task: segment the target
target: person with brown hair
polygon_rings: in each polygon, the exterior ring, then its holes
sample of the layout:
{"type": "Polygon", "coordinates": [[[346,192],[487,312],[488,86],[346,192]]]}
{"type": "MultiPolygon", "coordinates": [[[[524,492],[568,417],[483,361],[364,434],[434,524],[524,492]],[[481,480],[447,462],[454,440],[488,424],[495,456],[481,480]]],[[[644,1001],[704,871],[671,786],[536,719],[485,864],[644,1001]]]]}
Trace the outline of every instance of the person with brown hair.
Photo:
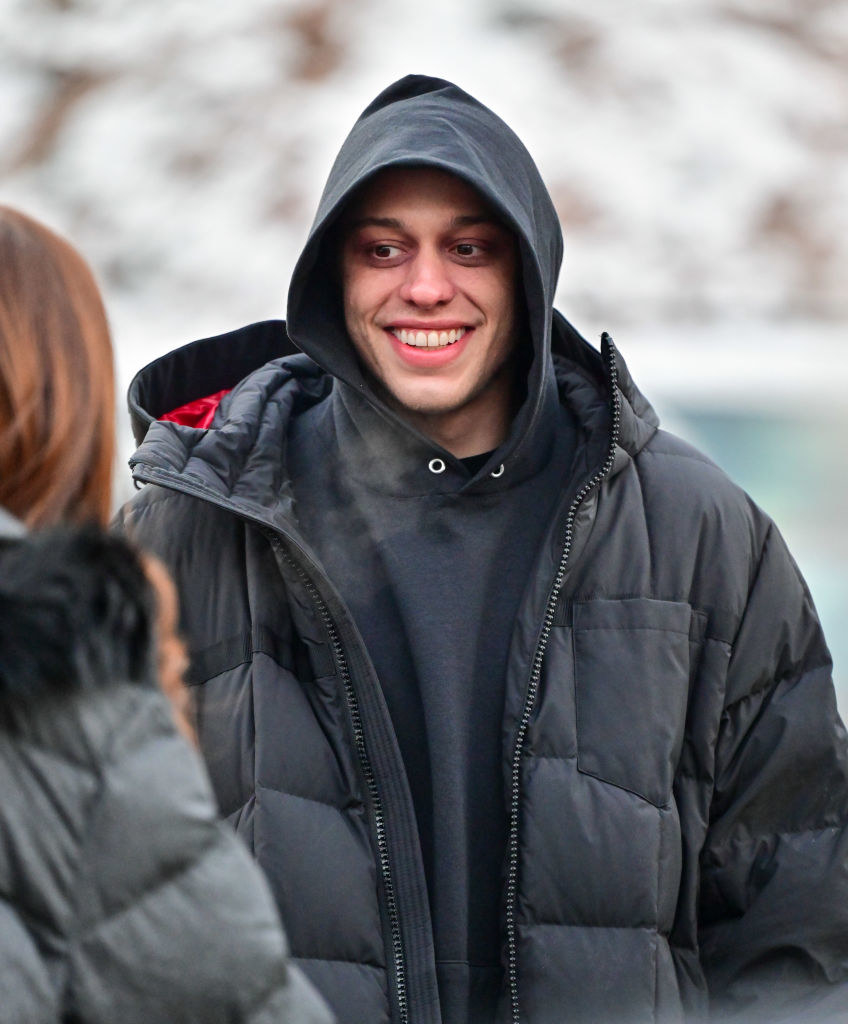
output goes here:
{"type": "Polygon", "coordinates": [[[90,520],[106,523],[109,515],[114,444],[114,374],[110,334],[100,294],[90,269],[70,244],[43,225],[8,207],[0,207],[0,490],[0,504],[31,527],[90,520]]]}
{"type": "Polygon", "coordinates": [[[113,365],[109,331],[98,288],[85,262],[68,243],[29,217],[0,206],[0,828],[0,1019],[6,1024],[58,1022],[144,1024],[239,1022],[326,1024],[330,1016],[305,980],[288,962],[285,941],[268,888],[239,839],[220,821],[198,755],[175,728],[192,737],[180,675],[186,658],[176,631],[176,593],[163,567],[104,530],[109,512],[113,446],[113,365]]]}

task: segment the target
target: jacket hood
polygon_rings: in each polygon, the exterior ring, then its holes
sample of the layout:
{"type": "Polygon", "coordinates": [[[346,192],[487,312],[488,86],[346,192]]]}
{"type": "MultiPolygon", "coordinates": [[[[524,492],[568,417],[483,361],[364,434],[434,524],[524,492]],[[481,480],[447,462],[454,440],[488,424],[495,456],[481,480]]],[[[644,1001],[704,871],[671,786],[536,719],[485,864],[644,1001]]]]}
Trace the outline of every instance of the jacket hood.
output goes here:
{"type": "Polygon", "coordinates": [[[518,242],[524,298],[533,353],[527,383],[527,398],[514,425],[508,449],[512,451],[536,420],[551,373],[550,346],[554,294],[562,257],[562,235],[556,211],[534,161],[515,133],[489,109],[448,80],[412,74],[389,86],[365,109],[345,141],[330,172],[307,243],[294,270],[289,292],[287,321],[289,336],[299,347],[336,378],[368,394],[368,387],[345,328],[337,269],[337,251],[332,229],[355,193],[378,172],[396,167],[430,167],[447,171],[471,185],[514,232],[518,242]]]}
{"type": "Polygon", "coordinates": [[[152,361],[137,372],[128,389],[128,406],[134,439],[140,446],[152,423],[188,404],[231,390],[242,380],[269,361],[283,356],[296,354],[297,350],[288,337],[281,321],[264,321],[213,337],[194,341],[152,361]]]}
{"type": "Polygon", "coordinates": [[[152,594],[137,556],[126,542],[93,527],[57,529],[6,538],[0,549],[0,718],[11,709],[26,707],[48,695],[100,687],[113,682],[138,682],[155,686],[152,594]]]}

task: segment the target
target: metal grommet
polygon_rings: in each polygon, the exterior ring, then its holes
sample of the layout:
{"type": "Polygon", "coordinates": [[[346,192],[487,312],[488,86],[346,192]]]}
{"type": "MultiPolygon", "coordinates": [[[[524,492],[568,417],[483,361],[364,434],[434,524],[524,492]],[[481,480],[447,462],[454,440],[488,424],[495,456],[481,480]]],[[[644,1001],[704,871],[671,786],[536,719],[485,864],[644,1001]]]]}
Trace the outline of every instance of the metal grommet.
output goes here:
{"type": "Polygon", "coordinates": [[[491,472],[490,475],[491,477],[496,479],[502,476],[505,469],[504,464],[500,464],[497,470],[491,472]]]}
{"type": "Polygon", "coordinates": [[[429,461],[428,467],[431,472],[435,474],[440,474],[444,472],[446,468],[446,463],[441,458],[435,458],[429,461]]]}

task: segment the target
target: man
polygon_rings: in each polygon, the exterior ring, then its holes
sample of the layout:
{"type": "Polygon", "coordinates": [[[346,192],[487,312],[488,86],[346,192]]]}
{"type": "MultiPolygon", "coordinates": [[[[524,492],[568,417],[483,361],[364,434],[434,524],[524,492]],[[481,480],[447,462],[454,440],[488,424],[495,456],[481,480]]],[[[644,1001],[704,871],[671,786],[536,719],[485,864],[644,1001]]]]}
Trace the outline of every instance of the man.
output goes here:
{"type": "Polygon", "coordinates": [[[140,449],[133,460],[135,479],[150,484],[124,513],[125,527],[168,562],[181,588],[201,743],[222,808],[269,875],[297,958],[344,1023],[677,1021],[725,1011],[749,1020],[843,1017],[848,1007],[848,758],[829,675],[829,658],[807,591],[772,523],[705,457],[663,431],[606,335],[599,356],[551,306],[563,247],[557,217],[537,170],[520,141],[495,115],[449,82],[412,75],[391,86],[366,109],[339,153],[291,284],[287,324],[261,324],[188,346],[140,371],[130,392],[140,449]]]}

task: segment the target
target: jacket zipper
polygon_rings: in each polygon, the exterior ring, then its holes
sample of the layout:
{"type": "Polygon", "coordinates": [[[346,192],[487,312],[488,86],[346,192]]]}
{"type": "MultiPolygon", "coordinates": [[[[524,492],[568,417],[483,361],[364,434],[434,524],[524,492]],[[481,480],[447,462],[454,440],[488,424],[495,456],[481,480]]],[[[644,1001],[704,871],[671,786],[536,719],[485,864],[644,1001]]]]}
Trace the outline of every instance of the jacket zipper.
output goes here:
{"type": "Polygon", "coordinates": [[[201,499],[252,522],[262,528],[274,546],[298,576],[316,607],[327,631],[342,680],[352,724],[357,757],[372,804],[379,862],[391,932],[391,940],[400,1024],[409,1024],[409,1012],[406,985],[405,956],[401,933],[399,915],[392,877],[385,820],[374,771],[369,759],[357,696],[352,681],[343,645],[334,621],[318,589],[303,567],[298,564],[286,546],[261,518],[234,509],[227,503],[201,486],[194,486],[181,480],[177,486],[172,478],[154,471],[141,469],[135,474],[135,478],[144,482],[156,483],[201,499]]]}
{"type": "Polygon", "coordinates": [[[297,574],[317,608],[328,634],[343,683],[353,728],[356,751],[372,804],[380,865],[390,925],[398,1004],[401,1024],[409,1022],[405,972],[405,959],[400,927],[399,916],[392,878],[384,814],[373,769],[368,756],[358,702],[341,640],[331,615],[317,588],[302,567],[298,565],[284,545],[280,547],[282,556],[297,574]]]}
{"type": "Polygon", "coordinates": [[[621,404],[617,389],[617,369],[614,343],[606,331],[602,336],[602,342],[606,347],[605,353],[611,397],[612,421],[610,444],[605,461],[592,477],[583,484],[571,502],[566,520],[562,553],[546,607],[542,628],[533,657],[531,673],[514,745],[511,769],[506,900],[506,919],[509,987],[512,1024],[520,1024],[516,911],[518,876],[519,807],[521,781],[521,763],[524,742],[537,697],[542,667],[554,620],[557,602],[563,585],[572,546],[574,523],[578,509],[585,499],[609,474],[613,468],[620,427],[621,404]]]}

